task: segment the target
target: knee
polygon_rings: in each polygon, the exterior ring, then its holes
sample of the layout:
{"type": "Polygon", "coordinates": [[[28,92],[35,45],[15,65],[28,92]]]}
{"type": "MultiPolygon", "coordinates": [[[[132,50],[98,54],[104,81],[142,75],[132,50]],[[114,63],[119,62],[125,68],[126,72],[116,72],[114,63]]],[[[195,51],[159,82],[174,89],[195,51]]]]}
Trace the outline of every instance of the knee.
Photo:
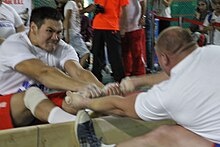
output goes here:
{"type": "Polygon", "coordinates": [[[155,143],[159,141],[157,140],[162,140],[160,139],[165,138],[169,137],[168,133],[169,131],[169,134],[173,132],[174,132],[175,128],[174,130],[173,126],[165,125],[163,125],[154,130],[149,133],[146,134],[142,136],[142,139],[146,141],[147,142],[155,143]]]}
{"type": "Polygon", "coordinates": [[[163,125],[159,127],[154,131],[156,135],[157,134],[159,136],[165,136],[166,135],[167,137],[167,132],[171,132],[170,133],[174,131],[174,129],[175,131],[174,126],[168,125],[163,125]]]}

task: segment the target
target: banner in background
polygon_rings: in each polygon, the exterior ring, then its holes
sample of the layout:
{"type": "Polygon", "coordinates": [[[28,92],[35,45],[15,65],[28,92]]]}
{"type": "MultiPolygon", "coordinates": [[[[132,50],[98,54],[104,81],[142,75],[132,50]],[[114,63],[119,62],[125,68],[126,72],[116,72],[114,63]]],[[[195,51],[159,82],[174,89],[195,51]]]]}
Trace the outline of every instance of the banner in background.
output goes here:
{"type": "Polygon", "coordinates": [[[32,0],[4,0],[4,2],[12,6],[18,13],[21,17],[26,27],[28,24],[29,18],[31,13],[32,7],[32,0]]]}

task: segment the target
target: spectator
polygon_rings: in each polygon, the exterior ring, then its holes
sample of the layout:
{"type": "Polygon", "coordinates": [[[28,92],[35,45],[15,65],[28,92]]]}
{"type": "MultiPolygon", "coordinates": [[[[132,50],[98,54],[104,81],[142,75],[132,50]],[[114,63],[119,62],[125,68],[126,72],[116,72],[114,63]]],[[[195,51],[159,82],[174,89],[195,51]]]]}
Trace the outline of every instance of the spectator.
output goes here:
{"type": "Polygon", "coordinates": [[[80,14],[78,6],[76,2],[72,0],[56,0],[60,3],[65,3],[64,10],[64,30],[65,28],[64,34],[64,38],[66,42],[73,46],[77,53],[78,53],[80,60],[80,64],[84,67],[86,66],[89,56],[90,52],[87,47],[85,43],[82,38],[81,33],[80,35],[81,27],[81,21],[80,14]]]}
{"type": "Polygon", "coordinates": [[[0,32],[0,47],[1,45],[5,39],[9,37],[9,36],[18,32],[21,32],[25,30],[25,27],[22,20],[16,11],[9,5],[3,2],[3,0],[0,0],[0,32]]]}
{"type": "MultiPolygon", "coordinates": [[[[205,19],[208,13],[209,15],[210,11],[211,13],[209,0],[198,0],[197,4],[197,8],[196,8],[194,20],[201,22],[204,22],[205,19]]],[[[201,27],[203,26],[199,26],[195,24],[191,24],[190,29],[193,32],[201,32],[202,28],[201,27]]]]}
{"type": "MultiPolygon", "coordinates": [[[[171,27],[161,32],[156,44],[156,50],[160,64],[164,71],[169,77],[167,80],[155,85],[146,92],[132,94],[125,97],[111,96],[95,99],[82,98],[79,94],[68,92],[67,102],[76,109],[90,109],[98,112],[102,112],[108,114],[131,117],[137,119],[141,119],[145,121],[156,121],[166,119],[171,119],[176,121],[177,125],[170,125],[162,126],[151,132],[146,134],[118,144],[117,147],[132,147],[136,146],[141,147],[151,146],[162,147],[192,147],[196,146],[211,147],[218,147],[220,144],[219,131],[220,133],[220,88],[218,85],[220,84],[220,80],[216,78],[220,73],[220,69],[216,68],[220,61],[220,52],[219,47],[214,45],[210,46],[206,46],[202,48],[198,47],[188,30],[180,27],[171,27]],[[206,69],[204,72],[204,66],[206,69]]],[[[81,113],[78,118],[82,118],[77,122],[81,122],[77,126],[81,132],[88,132],[87,134],[78,132],[79,143],[84,143],[92,144],[93,141],[90,140],[91,136],[95,132],[89,132],[84,130],[93,130],[87,126],[88,123],[91,128],[92,122],[87,118],[85,113],[81,113]]]]}
{"type": "Polygon", "coordinates": [[[209,33],[210,41],[209,43],[217,45],[220,45],[220,27],[218,26],[213,25],[216,23],[220,23],[220,0],[212,0],[212,4],[213,12],[210,14],[206,16],[205,20],[203,25],[206,27],[202,30],[206,32],[208,31],[209,33]]]}
{"type": "Polygon", "coordinates": [[[125,73],[126,76],[137,75],[142,75],[146,73],[145,65],[146,57],[146,46],[145,33],[145,29],[143,28],[145,25],[145,21],[146,1],[144,0],[130,0],[128,5],[126,6],[124,10],[123,15],[121,18],[121,27],[120,29],[122,37],[122,55],[124,63],[125,73]]]}
{"type": "Polygon", "coordinates": [[[93,20],[93,24],[92,26],[94,30],[92,46],[92,52],[94,56],[93,65],[92,71],[97,78],[101,81],[102,81],[102,76],[101,71],[105,65],[105,59],[104,50],[105,44],[107,45],[107,49],[108,57],[113,72],[113,76],[114,80],[118,82],[125,76],[123,64],[121,54],[121,41],[119,29],[119,22],[120,8],[124,9],[124,7],[128,4],[128,0],[123,0],[109,1],[95,0],[95,4],[92,4],[87,7],[80,13],[96,11],[95,12],[95,16],[93,20]]]}
{"type": "MultiPolygon", "coordinates": [[[[171,18],[171,10],[170,6],[171,6],[173,0],[152,0],[151,2],[151,6],[152,5],[154,10],[158,16],[169,18],[171,18]]],[[[159,20],[159,33],[163,31],[166,28],[170,26],[170,21],[164,20],[159,20]]]]}

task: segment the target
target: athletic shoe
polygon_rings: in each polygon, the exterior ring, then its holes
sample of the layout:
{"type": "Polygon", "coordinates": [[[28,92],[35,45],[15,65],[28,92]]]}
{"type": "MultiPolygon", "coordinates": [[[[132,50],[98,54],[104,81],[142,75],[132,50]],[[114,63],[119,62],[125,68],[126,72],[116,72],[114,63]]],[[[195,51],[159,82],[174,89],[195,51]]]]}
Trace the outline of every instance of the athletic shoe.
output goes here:
{"type": "Polygon", "coordinates": [[[101,147],[101,140],[97,138],[97,137],[94,130],[93,123],[89,116],[87,112],[83,110],[79,110],[81,111],[78,111],[75,124],[76,137],[80,147],[101,147]]]}

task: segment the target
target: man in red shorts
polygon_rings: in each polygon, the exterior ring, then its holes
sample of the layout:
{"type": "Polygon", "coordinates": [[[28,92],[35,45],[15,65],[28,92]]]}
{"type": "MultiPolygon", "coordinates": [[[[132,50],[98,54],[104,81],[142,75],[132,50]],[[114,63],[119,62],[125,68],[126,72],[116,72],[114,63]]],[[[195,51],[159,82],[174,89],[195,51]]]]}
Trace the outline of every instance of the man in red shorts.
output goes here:
{"type": "Polygon", "coordinates": [[[0,96],[0,130],[30,125],[35,119],[36,118],[40,120],[41,122],[58,123],[71,121],[75,120],[75,116],[71,114],[75,114],[77,112],[72,108],[68,107],[68,106],[63,99],[66,95],[65,92],[61,92],[47,95],[47,97],[39,88],[35,87],[31,87],[25,92],[0,96]]]}

